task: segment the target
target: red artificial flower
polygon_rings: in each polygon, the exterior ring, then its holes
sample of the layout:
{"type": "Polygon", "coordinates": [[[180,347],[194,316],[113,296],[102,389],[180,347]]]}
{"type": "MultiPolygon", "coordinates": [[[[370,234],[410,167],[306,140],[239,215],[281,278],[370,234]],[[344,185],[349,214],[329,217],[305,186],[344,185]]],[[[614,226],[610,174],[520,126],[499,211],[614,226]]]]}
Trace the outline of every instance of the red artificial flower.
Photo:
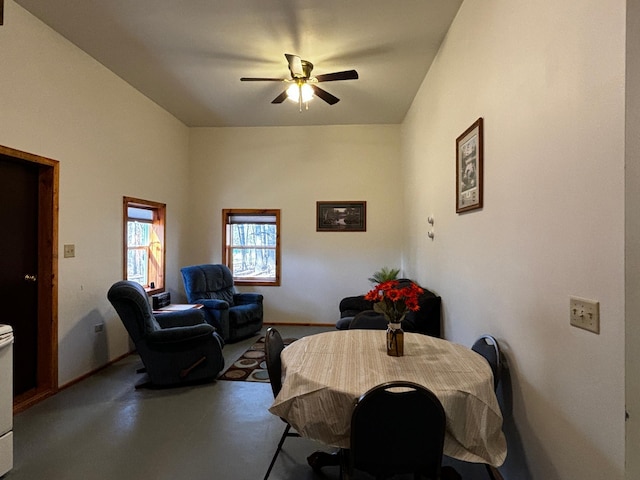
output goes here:
{"type": "Polygon", "coordinates": [[[394,289],[396,290],[390,290],[386,292],[385,293],[386,298],[387,298],[393,302],[395,302],[403,298],[403,291],[398,289],[394,289]]]}
{"type": "Polygon", "coordinates": [[[398,288],[400,282],[396,280],[390,280],[377,285],[365,295],[365,299],[374,302],[374,310],[385,315],[388,321],[392,323],[400,323],[408,311],[415,311],[419,310],[419,296],[425,291],[413,282],[407,287],[398,288]]]}

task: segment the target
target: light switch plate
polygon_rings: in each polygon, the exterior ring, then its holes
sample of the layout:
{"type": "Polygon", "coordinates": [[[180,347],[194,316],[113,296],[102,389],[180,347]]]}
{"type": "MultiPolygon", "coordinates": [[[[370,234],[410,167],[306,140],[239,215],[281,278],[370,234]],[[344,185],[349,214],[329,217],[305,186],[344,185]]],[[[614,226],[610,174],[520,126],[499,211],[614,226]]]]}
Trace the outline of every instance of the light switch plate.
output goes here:
{"type": "Polygon", "coordinates": [[[570,325],[598,334],[600,333],[599,302],[577,297],[570,297],[570,325]]]}

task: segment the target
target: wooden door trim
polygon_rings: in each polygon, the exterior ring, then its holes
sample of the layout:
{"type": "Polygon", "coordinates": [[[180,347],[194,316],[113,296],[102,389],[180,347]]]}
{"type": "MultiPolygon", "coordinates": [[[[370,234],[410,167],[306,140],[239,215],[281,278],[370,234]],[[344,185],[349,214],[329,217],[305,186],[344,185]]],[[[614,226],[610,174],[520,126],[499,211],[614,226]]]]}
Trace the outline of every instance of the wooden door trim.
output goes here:
{"type": "Polygon", "coordinates": [[[0,154],[19,161],[34,163],[39,166],[38,183],[39,194],[38,217],[38,249],[39,253],[38,270],[38,342],[37,387],[14,398],[14,413],[22,411],[35,403],[56,393],[58,386],[58,226],[59,200],[59,161],[21,151],[0,145],[0,154]]]}

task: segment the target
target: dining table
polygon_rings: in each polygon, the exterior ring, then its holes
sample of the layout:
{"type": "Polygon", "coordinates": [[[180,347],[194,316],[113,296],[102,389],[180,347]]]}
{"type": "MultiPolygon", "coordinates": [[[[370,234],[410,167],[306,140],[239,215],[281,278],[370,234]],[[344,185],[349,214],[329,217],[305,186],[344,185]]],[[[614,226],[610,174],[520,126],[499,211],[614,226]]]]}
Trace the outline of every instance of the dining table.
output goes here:
{"type": "Polygon", "coordinates": [[[446,416],[444,451],[446,455],[463,461],[500,466],[506,458],[507,448],[502,426],[503,419],[494,389],[492,369],[484,358],[467,347],[443,339],[416,333],[404,333],[404,355],[399,357],[387,355],[385,330],[354,330],[329,331],[304,337],[288,345],[281,353],[282,373],[282,387],[268,411],[289,423],[301,436],[318,441],[328,446],[348,449],[350,441],[350,425],[353,409],[358,399],[371,388],[384,383],[398,380],[414,382],[431,390],[443,405],[446,416]]]}

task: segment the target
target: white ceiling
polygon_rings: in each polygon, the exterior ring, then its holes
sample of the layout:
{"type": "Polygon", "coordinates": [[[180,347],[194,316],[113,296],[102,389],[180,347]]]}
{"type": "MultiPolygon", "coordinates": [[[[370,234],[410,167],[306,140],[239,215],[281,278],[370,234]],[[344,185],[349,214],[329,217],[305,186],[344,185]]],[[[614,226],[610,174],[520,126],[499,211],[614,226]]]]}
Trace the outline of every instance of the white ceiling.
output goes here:
{"type": "MultiPolygon", "coordinates": [[[[108,0],[14,0],[20,5],[189,126],[269,126],[347,124],[396,124],[402,121],[460,5],[462,0],[108,0]],[[316,97],[301,114],[297,105],[289,101],[276,105],[269,103],[285,89],[279,82],[240,82],[240,77],[290,77],[284,53],[296,54],[314,64],[313,75],[353,69],[358,71],[360,79],[323,83],[321,87],[342,100],[332,107],[316,97]]],[[[12,20],[5,15],[5,25],[12,20]]]]}

